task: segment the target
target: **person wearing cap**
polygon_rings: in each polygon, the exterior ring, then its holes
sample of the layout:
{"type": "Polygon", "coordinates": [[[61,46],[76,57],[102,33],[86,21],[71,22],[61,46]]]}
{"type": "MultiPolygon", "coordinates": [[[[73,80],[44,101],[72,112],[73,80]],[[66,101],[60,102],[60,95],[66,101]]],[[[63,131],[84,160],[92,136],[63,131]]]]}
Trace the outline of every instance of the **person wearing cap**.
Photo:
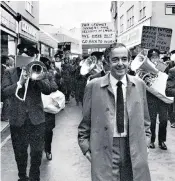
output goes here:
{"type": "Polygon", "coordinates": [[[13,147],[18,170],[19,181],[40,181],[40,168],[42,157],[42,153],[44,146],[45,124],[45,117],[43,109],[43,105],[41,97],[41,93],[48,95],[52,92],[52,86],[47,77],[43,77],[43,79],[34,81],[35,80],[30,79],[29,82],[25,101],[22,101],[16,97],[15,93],[17,89],[17,85],[20,88],[18,94],[21,98],[24,94],[26,81],[28,78],[26,73],[21,69],[34,60],[39,52],[35,47],[28,45],[21,44],[16,47],[19,49],[19,55],[16,60],[17,64],[17,67],[10,69],[6,71],[3,77],[2,84],[2,93],[4,97],[8,98],[10,102],[9,113],[9,118],[10,128],[12,143],[13,147]],[[27,150],[30,144],[30,152],[31,162],[29,174],[29,178],[26,173],[27,167],[28,154],[27,150]],[[19,57],[21,58],[20,60],[21,66],[19,63],[19,57]]]}
{"type": "Polygon", "coordinates": [[[150,138],[151,134],[150,129],[150,121],[147,104],[146,95],[146,85],[142,80],[134,76],[131,76],[127,74],[130,59],[130,55],[129,51],[124,44],[119,43],[115,43],[106,49],[106,60],[110,66],[110,73],[100,78],[94,79],[87,84],[84,95],[83,106],[83,117],[78,127],[78,142],[81,149],[86,158],[91,162],[91,173],[92,181],[151,181],[149,168],[148,165],[148,149],[150,142],[150,138]]]}
{"type": "MultiPolygon", "coordinates": [[[[152,92],[147,91],[147,98],[148,106],[151,122],[151,132],[152,134],[151,139],[150,148],[153,149],[155,148],[156,130],[157,115],[159,114],[159,123],[158,138],[158,142],[159,148],[163,150],[167,150],[167,147],[165,143],[166,141],[167,131],[168,113],[168,104],[164,102],[160,99],[151,93],[152,92]]],[[[149,49],[147,57],[155,64],[157,64],[160,60],[160,51],[157,49],[149,49]]]]}

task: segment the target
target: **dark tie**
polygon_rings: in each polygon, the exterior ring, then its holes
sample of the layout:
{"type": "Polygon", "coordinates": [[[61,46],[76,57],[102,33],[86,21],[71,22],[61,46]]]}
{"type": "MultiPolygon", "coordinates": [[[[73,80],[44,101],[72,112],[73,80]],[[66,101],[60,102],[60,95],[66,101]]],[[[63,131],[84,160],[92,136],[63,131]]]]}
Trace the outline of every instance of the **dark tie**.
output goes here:
{"type": "Polygon", "coordinates": [[[117,86],[117,98],[116,105],[117,111],[116,116],[116,120],[118,131],[118,133],[123,133],[124,131],[124,101],[123,97],[122,82],[120,81],[118,81],[117,86]]]}

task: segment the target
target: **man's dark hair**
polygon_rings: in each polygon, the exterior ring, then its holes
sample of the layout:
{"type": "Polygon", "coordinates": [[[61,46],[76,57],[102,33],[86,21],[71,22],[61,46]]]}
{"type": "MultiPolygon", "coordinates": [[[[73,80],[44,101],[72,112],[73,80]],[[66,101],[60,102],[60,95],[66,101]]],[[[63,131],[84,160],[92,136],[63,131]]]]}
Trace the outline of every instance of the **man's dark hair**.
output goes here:
{"type": "Polygon", "coordinates": [[[104,54],[103,52],[96,52],[98,51],[91,53],[91,56],[95,56],[98,60],[101,59],[104,54]]]}
{"type": "Polygon", "coordinates": [[[152,57],[153,53],[154,52],[155,52],[159,55],[160,55],[160,51],[157,49],[150,49],[148,52],[148,53],[147,57],[150,58],[152,57]]]}
{"type": "Polygon", "coordinates": [[[108,48],[105,49],[104,53],[104,57],[106,61],[109,61],[110,54],[112,50],[116,48],[123,47],[127,49],[128,53],[128,58],[130,61],[131,55],[131,54],[129,50],[127,48],[123,43],[115,43],[111,44],[108,48]]]}
{"type": "Polygon", "coordinates": [[[175,54],[175,50],[173,50],[169,53],[174,54],[175,54]]]}

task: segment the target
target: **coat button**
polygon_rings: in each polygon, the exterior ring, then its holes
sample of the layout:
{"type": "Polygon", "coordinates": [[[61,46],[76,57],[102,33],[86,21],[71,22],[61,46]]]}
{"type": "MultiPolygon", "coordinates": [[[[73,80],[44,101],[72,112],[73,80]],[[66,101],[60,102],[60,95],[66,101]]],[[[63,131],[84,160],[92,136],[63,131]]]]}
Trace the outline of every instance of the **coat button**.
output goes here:
{"type": "Polygon", "coordinates": [[[107,125],[106,127],[105,125],[104,130],[107,131],[108,129],[107,125]]]}
{"type": "Polygon", "coordinates": [[[107,146],[104,146],[105,151],[107,148],[107,146]]]}
{"type": "Polygon", "coordinates": [[[106,108],[106,112],[109,111],[109,108],[106,108]]]}

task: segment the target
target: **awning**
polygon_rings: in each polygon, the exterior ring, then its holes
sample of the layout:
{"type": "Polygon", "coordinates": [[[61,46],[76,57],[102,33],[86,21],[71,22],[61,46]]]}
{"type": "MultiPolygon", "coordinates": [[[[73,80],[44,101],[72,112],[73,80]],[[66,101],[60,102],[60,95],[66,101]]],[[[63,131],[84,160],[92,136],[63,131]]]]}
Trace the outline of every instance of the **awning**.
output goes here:
{"type": "Polygon", "coordinates": [[[57,48],[58,44],[58,41],[53,37],[49,34],[40,29],[39,34],[39,42],[44,43],[42,44],[48,45],[48,46],[53,48],[57,48]]]}

